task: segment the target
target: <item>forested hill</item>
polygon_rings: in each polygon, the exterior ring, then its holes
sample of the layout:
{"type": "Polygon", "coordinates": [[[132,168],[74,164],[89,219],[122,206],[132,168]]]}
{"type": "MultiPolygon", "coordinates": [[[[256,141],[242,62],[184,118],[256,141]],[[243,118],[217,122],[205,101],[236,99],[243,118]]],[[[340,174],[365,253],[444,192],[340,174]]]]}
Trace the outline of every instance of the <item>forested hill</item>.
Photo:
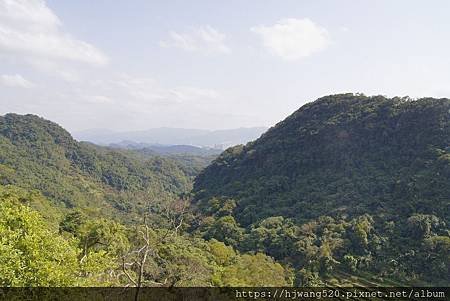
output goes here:
{"type": "Polygon", "coordinates": [[[151,153],[107,148],[78,142],[66,131],[56,124],[33,115],[8,114],[0,117],[0,237],[5,237],[4,252],[0,252],[0,262],[7,264],[0,271],[0,286],[129,285],[134,281],[123,277],[123,260],[136,260],[144,249],[153,248],[144,272],[135,265],[130,266],[131,278],[143,274],[144,285],[254,286],[378,286],[450,286],[450,99],[415,99],[345,94],[324,97],[304,106],[253,142],[226,150],[195,178],[192,201],[184,194],[191,191],[193,179],[203,164],[194,157],[156,156],[151,153]],[[23,230],[34,239],[23,239],[23,230]]]}
{"type": "Polygon", "coordinates": [[[185,194],[192,188],[192,179],[202,164],[195,156],[183,157],[172,156],[163,158],[146,153],[123,150],[115,150],[75,141],[66,131],[56,124],[33,115],[8,114],[0,118],[0,287],[19,287],[104,286],[108,287],[151,286],[198,286],[202,287],[219,286],[292,286],[293,276],[290,270],[262,253],[241,253],[219,241],[202,239],[185,232],[193,218],[187,209],[189,203],[185,194]]]}
{"type": "Polygon", "coordinates": [[[268,216],[281,215],[303,219],[307,219],[334,212],[353,214],[372,212],[396,215],[400,212],[407,214],[418,212],[436,214],[442,217],[449,216],[448,205],[450,193],[450,148],[450,99],[424,99],[413,101],[397,98],[371,97],[347,95],[337,95],[322,98],[303,107],[268,131],[259,139],[244,146],[238,146],[228,149],[196,179],[195,190],[200,196],[223,196],[236,197],[238,204],[235,213],[241,223],[249,224],[268,216]]]}
{"type": "Polygon", "coordinates": [[[191,188],[191,171],[175,161],[157,156],[149,156],[145,159],[131,152],[114,150],[85,143],[80,143],[73,139],[70,134],[57,124],[33,115],[26,115],[8,114],[0,117],[0,184],[12,184],[27,189],[34,189],[39,191],[52,201],[52,208],[62,209],[67,208],[82,208],[108,215],[115,214],[131,216],[131,212],[135,211],[151,198],[161,198],[167,195],[188,192],[191,188]]]}
{"type": "MultiPolygon", "coordinates": [[[[328,255],[322,258],[331,264],[326,268],[341,267],[345,261],[365,262],[367,269],[382,270],[388,259],[403,265],[403,272],[393,271],[398,275],[405,273],[404,279],[424,279],[432,276],[430,260],[427,268],[420,266],[424,259],[416,259],[421,256],[437,258],[450,250],[449,226],[450,218],[450,100],[427,98],[416,100],[405,98],[368,97],[363,95],[342,94],[324,97],[305,105],[253,142],[228,149],[196,178],[194,186],[196,202],[205,218],[204,223],[220,229],[226,221],[228,228],[235,227],[235,235],[230,243],[243,248],[262,250],[279,259],[287,258],[299,266],[304,266],[317,247],[325,248],[328,255]],[[431,248],[441,246],[439,255],[431,255],[431,248]],[[411,249],[414,254],[404,255],[411,249]]],[[[447,254],[440,259],[441,273],[448,275],[450,261],[447,254]]],[[[220,230],[207,231],[203,234],[210,237],[220,237],[220,230]]],[[[309,267],[312,276],[319,268],[309,267]]]]}

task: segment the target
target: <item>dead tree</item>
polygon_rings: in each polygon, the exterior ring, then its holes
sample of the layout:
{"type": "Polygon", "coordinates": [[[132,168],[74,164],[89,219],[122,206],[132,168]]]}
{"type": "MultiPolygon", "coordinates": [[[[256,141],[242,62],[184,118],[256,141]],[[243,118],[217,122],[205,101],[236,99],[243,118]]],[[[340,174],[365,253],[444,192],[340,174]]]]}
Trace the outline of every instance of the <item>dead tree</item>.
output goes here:
{"type": "Polygon", "coordinates": [[[177,236],[183,223],[188,205],[188,200],[184,199],[180,199],[173,202],[162,203],[153,204],[152,211],[148,205],[148,212],[144,215],[142,228],[138,232],[143,241],[142,246],[125,254],[122,258],[122,274],[128,279],[129,283],[127,287],[131,286],[136,287],[135,300],[137,301],[141,287],[149,285],[166,286],[168,282],[169,276],[162,281],[156,281],[152,279],[145,279],[145,267],[148,260],[150,258],[164,265],[164,259],[159,256],[157,246],[165,241],[171,235],[177,236]],[[152,241],[151,236],[151,230],[149,224],[149,212],[155,212],[166,220],[167,228],[164,234],[152,241]],[[158,207],[155,210],[154,206],[158,207]]]}

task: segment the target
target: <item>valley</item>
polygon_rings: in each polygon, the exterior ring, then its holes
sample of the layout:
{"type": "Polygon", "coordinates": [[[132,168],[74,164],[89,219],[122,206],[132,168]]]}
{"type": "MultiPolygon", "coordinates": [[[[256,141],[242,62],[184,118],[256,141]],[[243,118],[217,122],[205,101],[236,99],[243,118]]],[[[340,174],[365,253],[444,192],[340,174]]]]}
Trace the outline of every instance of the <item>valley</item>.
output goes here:
{"type": "Polygon", "coordinates": [[[0,286],[354,286],[448,286],[450,277],[450,100],[432,98],[414,99],[352,94],[339,94],[324,97],[309,103],[249,142],[220,150],[183,144],[188,140],[169,145],[133,140],[129,137],[102,145],[78,141],[59,125],[34,115],[8,114],[0,117],[0,286]]]}

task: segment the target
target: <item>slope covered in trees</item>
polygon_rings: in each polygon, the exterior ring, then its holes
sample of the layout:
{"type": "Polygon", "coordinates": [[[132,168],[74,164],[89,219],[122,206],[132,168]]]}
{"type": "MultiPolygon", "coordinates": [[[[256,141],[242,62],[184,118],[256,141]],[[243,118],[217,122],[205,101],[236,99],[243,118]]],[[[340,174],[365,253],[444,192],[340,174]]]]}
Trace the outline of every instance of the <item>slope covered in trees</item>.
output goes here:
{"type": "Polygon", "coordinates": [[[184,230],[193,219],[187,209],[188,201],[184,195],[191,189],[193,178],[204,163],[191,156],[185,157],[170,156],[165,158],[135,151],[115,150],[75,141],[66,131],[54,123],[32,115],[8,114],[0,118],[0,286],[231,286],[292,285],[292,272],[263,253],[243,253],[214,239],[206,240],[189,234],[184,230]],[[252,276],[261,272],[259,277],[252,276]]]}
{"type": "Polygon", "coordinates": [[[137,286],[137,278],[141,278],[139,286],[230,286],[292,285],[292,276],[286,269],[265,254],[240,254],[231,247],[215,240],[207,241],[176,232],[162,223],[158,225],[140,221],[132,225],[123,225],[111,219],[101,218],[90,218],[78,211],[69,212],[61,220],[57,229],[37,211],[30,208],[31,204],[41,201],[39,196],[17,187],[9,185],[0,187],[0,286],[30,287],[37,286],[53,287],[64,286],[137,286]],[[263,273],[258,277],[251,276],[259,271],[263,273]],[[146,253],[145,259],[142,252],[146,253]]]}
{"type": "Polygon", "coordinates": [[[174,160],[155,156],[148,156],[144,158],[131,152],[114,150],[85,143],[80,143],[74,140],[69,133],[56,124],[33,115],[24,115],[8,114],[0,118],[0,178],[1,184],[13,184],[30,190],[34,189],[39,191],[51,201],[54,206],[61,208],[81,208],[97,211],[107,215],[113,214],[129,215],[142,207],[150,199],[161,198],[190,191],[193,174],[189,167],[174,160]]]}
{"type": "Polygon", "coordinates": [[[203,217],[195,229],[205,237],[221,239],[240,249],[263,251],[298,268],[297,281],[302,284],[331,279],[336,271],[368,271],[380,278],[400,279],[408,283],[423,281],[448,285],[450,261],[450,236],[450,100],[426,98],[417,100],[403,98],[367,97],[363,95],[344,94],[324,97],[302,107],[253,142],[228,149],[196,178],[194,188],[196,203],[203,217]]]}
{"type": "Polygon", "coordinates": [[[61,126],[32,115],[7,114],[0,119],[0,286],[68,285],[73,286],[267,286],[298,285],[312,286],[335,285],[449,285],[450,255],[450,101],[446,99],[419,99],[374,97],[346,94],[325,97],[304,106],[252,143],[228,149],[196,177],[191,201],[192,181],[205,163],[196,157],[176,156],[159,157],[147,152],[113,149],[77,142],[61,126]]]}

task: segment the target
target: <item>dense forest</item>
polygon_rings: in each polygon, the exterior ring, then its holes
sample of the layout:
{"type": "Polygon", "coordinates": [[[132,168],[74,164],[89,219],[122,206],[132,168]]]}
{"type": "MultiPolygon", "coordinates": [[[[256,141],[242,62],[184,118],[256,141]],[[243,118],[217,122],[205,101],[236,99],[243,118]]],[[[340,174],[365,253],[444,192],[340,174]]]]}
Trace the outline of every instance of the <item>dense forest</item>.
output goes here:
{"type": "Polygon", "coordinates": [[[336,283],[346,274],[365,274],[364,279],[382,283],[387,280],[405,284],[428,284],[450,285],[450,100],[429,98],[414,100],[403,98],[367,97],[363,95],[344,94],[324,97],[304,106],[253,142],[228,149],[196,178],[194,189],[196,205],[202,213],[202,221],[194,228],[206,238],[215,238],[244,251],[249,250],[263,252],[287,265],[291,265],[296,272],[296,284],[301,285],[329,281],[336,283]]]}
{"type": "Polygon", "coordinates": [[[194,177],[212,158],[180,155],[157,156],[144,150],[118,150],[75,141],[68,132],[56,124],[33,115],[7,114],[0,119],[0,286],[233,286],[288,285],[292,284],[292,276],[287,269],[265,254],[239,252],[217,240],[207,240],[188,234],[186,230],[193,216],[189,211],[189,195],[194,177]],[[260,271],[265,272],[257,277],[253,275],[260,271]]]}
{"type": "Polygon", "coordinates": [[[33,115],[8,114],[0,117],[0,286],[313,286],[334,285],[351,286],[450,285],[450,100],[372,97],[356,94],[344,94],[324,97],[305,105],[253,142],[229,148],[211,163],[211,155],[162,155],[146,149],[120,149],[79,142],[57,124],[33,115]]]}

